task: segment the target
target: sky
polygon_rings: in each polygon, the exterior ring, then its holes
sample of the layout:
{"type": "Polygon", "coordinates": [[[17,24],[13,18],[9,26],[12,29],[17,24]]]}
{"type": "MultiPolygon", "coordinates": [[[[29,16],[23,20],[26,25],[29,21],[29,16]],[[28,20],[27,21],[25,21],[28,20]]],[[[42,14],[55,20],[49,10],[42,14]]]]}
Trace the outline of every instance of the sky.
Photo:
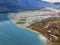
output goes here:
{"type": "Polygon", "coordinates": [[[56,2],[60,2],[60,0],[42,0],[45,1],[53,3],[56,2]]]}

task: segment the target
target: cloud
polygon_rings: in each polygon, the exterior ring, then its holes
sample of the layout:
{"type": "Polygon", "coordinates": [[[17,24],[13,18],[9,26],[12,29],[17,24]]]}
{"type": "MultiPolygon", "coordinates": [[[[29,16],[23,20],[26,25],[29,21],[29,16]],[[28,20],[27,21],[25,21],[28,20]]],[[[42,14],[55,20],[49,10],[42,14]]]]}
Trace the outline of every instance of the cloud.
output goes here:
{"type": "Polygon", "coordinates": [[[60,2],[60,0],[43,0],[41,1],[45,1],[53,3],[56,2],[60,2]]]}

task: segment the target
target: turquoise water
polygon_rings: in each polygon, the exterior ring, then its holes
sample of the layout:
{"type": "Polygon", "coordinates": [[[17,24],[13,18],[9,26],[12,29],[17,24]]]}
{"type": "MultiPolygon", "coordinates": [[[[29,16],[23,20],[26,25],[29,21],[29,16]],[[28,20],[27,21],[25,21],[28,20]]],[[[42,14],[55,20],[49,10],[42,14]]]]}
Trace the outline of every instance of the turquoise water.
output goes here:
{"type": "Polygon", "coordinates": [[[19,28],[8,19],[7,16],[9,14],[0,14],[0,45],[42,45],[44,43],[38,39],[37,34],[27,30],[28,29],[19,28]]]}

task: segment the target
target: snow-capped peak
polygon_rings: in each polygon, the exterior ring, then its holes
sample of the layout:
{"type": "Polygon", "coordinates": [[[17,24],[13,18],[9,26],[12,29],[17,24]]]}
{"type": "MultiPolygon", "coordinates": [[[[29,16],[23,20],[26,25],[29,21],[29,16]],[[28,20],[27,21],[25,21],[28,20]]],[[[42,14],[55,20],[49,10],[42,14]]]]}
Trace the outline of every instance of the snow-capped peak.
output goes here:
{"type": "Polygon", "coordinates": [[[46,1],[52,3],[56,2],[60,2],[60,0],[43,0],[41,1],[46,1]]]}

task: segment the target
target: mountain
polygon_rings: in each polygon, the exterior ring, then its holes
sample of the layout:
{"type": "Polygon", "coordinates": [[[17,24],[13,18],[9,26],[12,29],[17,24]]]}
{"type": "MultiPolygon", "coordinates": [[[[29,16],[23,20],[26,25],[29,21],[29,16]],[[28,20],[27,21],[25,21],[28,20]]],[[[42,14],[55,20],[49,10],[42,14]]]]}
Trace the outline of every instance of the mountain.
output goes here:
{"type": "Polygon", "coordinates": [[[56,2],[52,4],[54,5],[51,7],[58,9],[60,9],[60,2],[56,2]]]}
{"type": "Polygon", "coordinates": [[[48,2],[47,2],[40,0],[26,0],[28,1],[24,0],[0,0],[0,12],[14,12],[26,10],[37,10],[41,9],[45,7],[51,6],[52,5],[48,2]]]}
{"type": "Polygon", "coordinates": [[[60,2],[56,2],[52,4],[56,5],[54,6],[60,6],[60,2]]]}
{"type": "Polygon", "coordinates": [[[0,0],[0,13],[3,12],[1,13],[6,12],[4,13],[9,12],[17,12],[27,10],[38,10],[43,8],[48,7],[60,8],[60,2],[51,3],[46,1],[38,0],[26,0],[28,1],[24,0],[0,0]]]}
{"type": "Polygon", "coordinates": [[[55,2],[54,4],[56,5],[60,5],[60,2],[55,2]]]}

